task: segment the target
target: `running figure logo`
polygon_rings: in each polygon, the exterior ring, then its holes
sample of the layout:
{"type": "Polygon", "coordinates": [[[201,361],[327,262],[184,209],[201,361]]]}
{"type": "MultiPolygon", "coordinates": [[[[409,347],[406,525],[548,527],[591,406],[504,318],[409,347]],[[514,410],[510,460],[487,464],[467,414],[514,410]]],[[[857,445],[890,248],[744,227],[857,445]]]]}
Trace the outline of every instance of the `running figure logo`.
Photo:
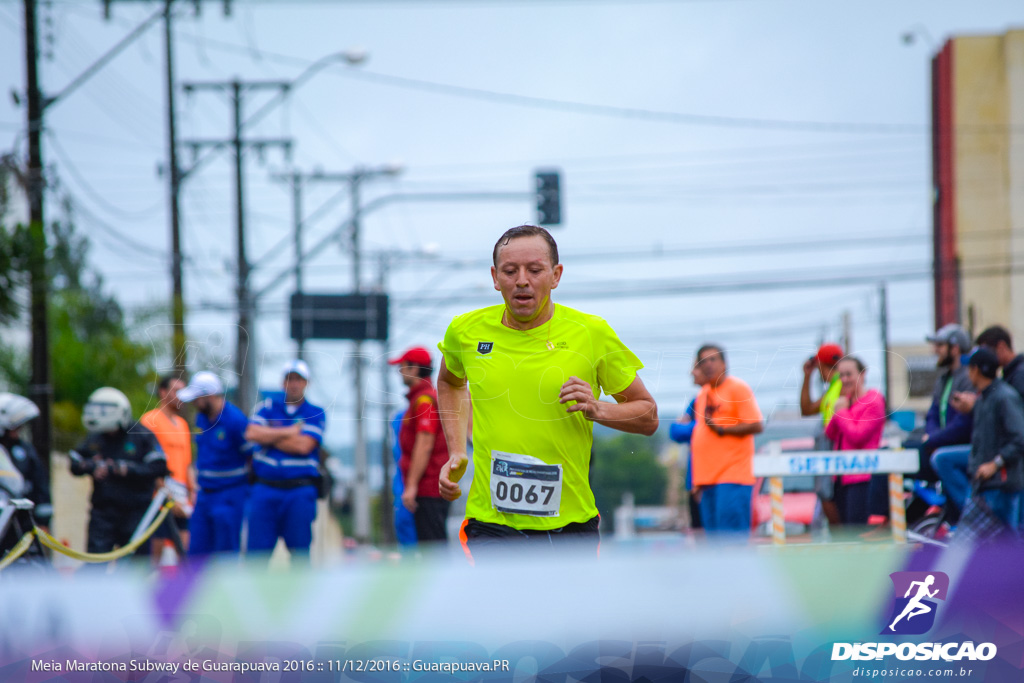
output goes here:
{"type": "Polygon", "coordinates": [[[886,634],[915,635],[923,634],[932,628],[935,619],[937,604],[936,600],[946,600],[949,582],[947,574],[940,572],[895,572],[890,575],[893,582],[896,596],[890,622],[882,633],[886,634]]]}

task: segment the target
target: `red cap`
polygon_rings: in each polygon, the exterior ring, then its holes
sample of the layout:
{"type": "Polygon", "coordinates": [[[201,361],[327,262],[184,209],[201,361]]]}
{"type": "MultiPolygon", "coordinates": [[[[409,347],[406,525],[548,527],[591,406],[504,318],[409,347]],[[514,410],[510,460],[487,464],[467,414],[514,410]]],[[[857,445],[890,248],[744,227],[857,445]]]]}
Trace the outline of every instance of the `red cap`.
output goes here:
{"type": "Polygon", "coordinates": [[[820,363],[828,365],[834,365],[840,361],[845,355],[841,346],[833,343],[823,344],[817,351],[816,358],[820,363]]]}
{"type": "Polygon", "coordinates": [[[432,361],[430,353],[425,347],[419,346],[408,348],[400,357],[388,361],[389,364],[396,365],[404,362],[425,367],[432,367],[432,361]]]}

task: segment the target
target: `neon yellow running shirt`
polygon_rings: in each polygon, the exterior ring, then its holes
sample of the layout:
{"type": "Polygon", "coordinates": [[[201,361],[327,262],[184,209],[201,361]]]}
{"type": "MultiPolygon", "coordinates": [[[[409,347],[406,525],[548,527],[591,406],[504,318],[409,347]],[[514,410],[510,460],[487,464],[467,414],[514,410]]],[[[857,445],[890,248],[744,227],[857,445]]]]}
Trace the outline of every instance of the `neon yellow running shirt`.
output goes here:
{"type": "MultiPolygon", "coordinates": [[[[474,477],[467,501],[466,518],[523,529],[551,529],[589,520],[598,514],[588,476],[594,425],[579,412],[565,413],[567,405],[558,402],[561,386],[573,375],[591,384],[595,397],[620,393],[632,383],[643,363],[624,345],[604,319],[555,304],[552,320],[528,331],[514,330],[500,323],[506,306],[502,304],[458,315],[449,326],[439,347],[449,373],[467,380],[473,408],[472,424],[474,477]],[[498,493],[492,491],[492,466],[505,467],[492,461],[492,453],[532,457],[547,465],[561,465],[560,503],[543,514],[519,514],[499,511],[494,503],[504,482],[498,479],[498,493]]],[[[532,500],[537,503],[537,494],[525,483],[532,500]]],[[[546,487],[538,487],[541,505],[546,487]]],[[[516,495],[513,483],[511,497],[516,495]]]]}
{"type": "Polygon", "coordinates": [[[823,425],[827,427],[835,412],[835,404],[841,393],[842,383],[836,371],[821,400],[820,409],[823,425]]]}

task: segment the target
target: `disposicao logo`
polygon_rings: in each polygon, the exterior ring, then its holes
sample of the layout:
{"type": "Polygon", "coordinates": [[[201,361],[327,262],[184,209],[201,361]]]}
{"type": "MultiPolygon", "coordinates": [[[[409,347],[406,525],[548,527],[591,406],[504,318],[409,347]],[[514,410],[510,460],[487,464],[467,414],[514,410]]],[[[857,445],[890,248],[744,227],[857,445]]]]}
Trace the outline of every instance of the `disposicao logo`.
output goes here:
{"type": "Polygon", "coordinates": [[[933,627],[938,605],[936,600],[945,601],[949,586],[949,578],[944,572],[895,572],[889,575],[894,585],[896,597],[893,612],[890,616],[890,621],[881,633],[885,635],[893,634],[900,635],[920,635],[926,633],[933,627]]]}
{"type": "MultiPolygon", "coordinates": [[[[935,571],[931,572],[895,572],[890,575],[895,591],[894,607],[880,635],[904,636],[926,634],[934,625],[939,602],[946,600],[949,587],[949,578],[945,573],[935,571]]],[[[934,642],[918,643],[871,642],[867,643],[833,643],[832,660],[879,660],[891,655],[901,660],[987,661],[995,657],[998,648],[992,643],[975,644],[968,641],[938,643],[934,642]]]]}

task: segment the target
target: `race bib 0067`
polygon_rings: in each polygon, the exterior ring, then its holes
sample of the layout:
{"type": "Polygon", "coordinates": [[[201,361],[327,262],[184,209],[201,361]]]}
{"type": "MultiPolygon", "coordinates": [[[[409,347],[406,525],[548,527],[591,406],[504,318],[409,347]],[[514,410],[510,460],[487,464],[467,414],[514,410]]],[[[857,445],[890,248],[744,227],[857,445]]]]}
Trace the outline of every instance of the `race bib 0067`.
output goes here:
{"type": "Polygon", "coordinates": [[[562,465],[548,465],[533,456],[492,451],[492,466],[490,480],[491,501],[494,508],[503,513],[536,516],[557,516],[559,511],[562,483],[562,465]]]}

